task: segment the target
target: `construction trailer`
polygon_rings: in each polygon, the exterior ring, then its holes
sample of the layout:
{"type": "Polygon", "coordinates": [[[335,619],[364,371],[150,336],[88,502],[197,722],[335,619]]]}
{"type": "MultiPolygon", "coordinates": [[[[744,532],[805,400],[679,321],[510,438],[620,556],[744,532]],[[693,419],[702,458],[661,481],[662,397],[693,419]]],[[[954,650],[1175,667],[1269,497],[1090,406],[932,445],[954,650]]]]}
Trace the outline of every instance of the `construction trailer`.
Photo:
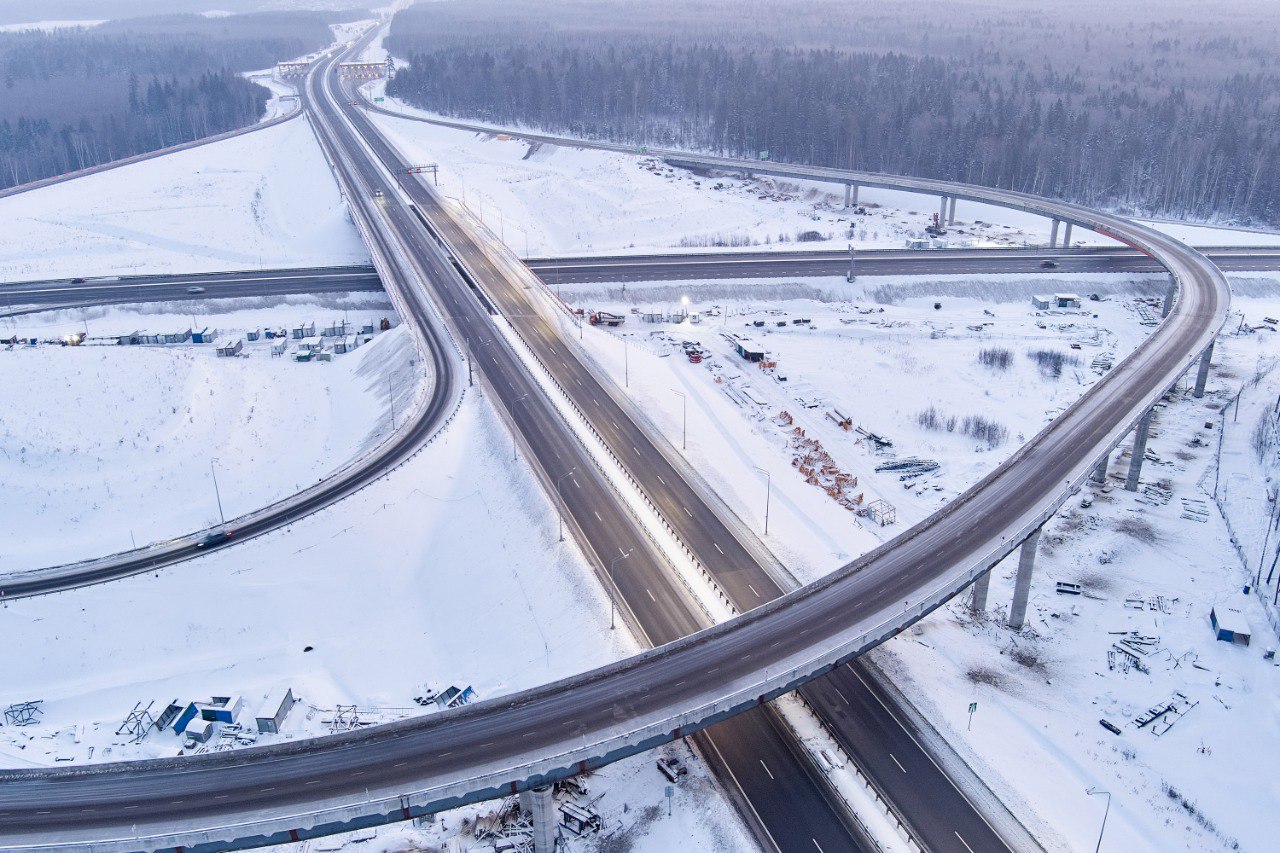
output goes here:
{"type": "Polygon", "coordinates": [[[765,361],[766,349],[761,345],[752,340],[748,339],[738,338],[733,341],[737,353],[746,361],[756,363],[765,361]]]}
{"type": "Polygon", "coordinates": [[[278,689],[269,694],[255,717],[258,732],[278,734],[281,726],[296,701],[291,689],[287,687],[278,689]]]}
{"type": "Polygon", "coordinates": [[[1223,605],[1215,605],[1210,612],[1210,621],[1218,640],[1239,645],[1248,646],[1251,640],[1251,628],[1240,610],[1223,605]]]}
{"type": "Polygon", "coordinates": [[[205,344],[214,342],[218,335],[218,330],[206,327],[198,331],[193,331],[191,337],[193,343],[200,343],[205,344]]]}
{"type": "Polygon", "coordinates": [[[276,357],[280,357],[284,355],[288,348],[288,344],[287,339],[280,339],[272,342],[270,349],[271,356],[276,357]]]}
{"type": "Polygon", "coordinates": [[[302,340],[316,335],[316,326],[314,322],[310,323],[306,323],[293,327],[291,333],[291,337],[295,340],[302,340]]]}
{"type": "Polygon", "coordinates": [[[1072,293],[1058,293],[1054,295],[1055,307],[1062,309],[1077,309],[1082,307],[1082,301],[1079,295],[1072,293]]]}
{"type": "Polygon", "coordinates": [[[221,339],[215,342],[216,353],[218,357],[232,357],[237,355],[243,350],[244,340],[239,337],[233,340],[225,339],[221,339]]]}
{"type": "Polygon", "coordinates": [[[253,342],[260,340],[262,336],[262,329],[255,329],[246,331],[246,337],[248,341],[253,342]]]}
{"type": "Polygon", "coordinates": [[[1037,310],[1049,310],[1056,306],[1056,300],[1052,297],[1048,295],[1033,295],[1031,298],[1031,305],[1037,310]]]}

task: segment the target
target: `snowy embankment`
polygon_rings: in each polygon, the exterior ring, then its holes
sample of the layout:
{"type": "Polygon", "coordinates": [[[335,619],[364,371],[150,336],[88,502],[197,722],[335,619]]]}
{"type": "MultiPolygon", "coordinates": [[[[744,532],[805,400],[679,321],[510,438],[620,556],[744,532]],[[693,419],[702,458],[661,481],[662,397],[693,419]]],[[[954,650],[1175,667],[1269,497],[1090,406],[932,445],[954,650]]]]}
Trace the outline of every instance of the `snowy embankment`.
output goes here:
{"type": "Polygon", "coordinates": [[[40,394],[39,406],[13,406],[0,424],[0,476],[8,487],[0,496],[0,570],[20,570],[107,554],[196,531],[290,495],[385,438],[390,428],[389,389],[398,385],[396,400],[403,415],[423,378],[408,363],[417,356],[407,330],[395,329],[331,363],[296,364],[289,355],[271,358],[269,340],[248,343],[240,357],[218,358],[212,345],[116,346],[116,337],[137,331],[168,332],[212,327],[227,339],[242,338],[245,331],[351,318],[353,323],[374,325],[395,315],[383,297],[375,296],[351,305],[307,303],[212,313],[209,305],[197,303],[143,313],[124,308],[27,316],[0,322],[4,335],[53,339],[88,330],[88,343],[74,347],[47,345],[0,350],[0,386],[40,394]]]}
{"type": "Polygon", "coordinates": [[[369,263],[368,255],[350,221],[332,176],[306,121],[292,121],[244,135],[107,171],[0,200],[0,217],[6,224],[5,240],[0,247],[0,281],[130,274],[175,273],[369,263]]]}
{"type": "MultiPolygon", "coordinates": [[[[974,619],[962,598],[872,654],[942,734],[1051,850],[1083,849],[1095,842],[1102,804],[1086,787],[1112,791],[1108,844],[1134,850],[1265,848],[1278,826],[1269,815],[1280,789],[1261,781],[1246,795],[1217,783],[1225,774],[1264,781],[1276,756],[1258,745],[1280,743],[1273,664],[1261,654],[1276,641],[1257,602],[1238,595],[1247,578],[1210,496],[1217,411],[1244,382],[1280,361],[1280,340],[1266,330],[1221,342],[1207,398],[1190,399],[1185,383],[1160,410],[1140,493],[1119,488],[1128,458],[1113,463],[1107,488],[1089,487],[1045,528],[1027,628],[1019,633],[1004,627],[1016,558],[994,570],[988,613],[974,619]],[[1238,605],[1255,630],[1254,646],[1244,649],[1214,640],[1208,610],[1238,605]],[[1173,705],[1160,723],[1139,726],[1144,709],[1173,705]],[[1057,580],[1082,584],[1082,596],[1056,594],[1057,580]],[[1118,737],[1098,725],[1101,717],[1122,729],[1118,737]],[[970,731],[969,702],[979,703],[970,731]]],[[[687,398],[688,460],[751,528],[763,533],[766,494],[770,496],[768,545],[801,580],[825,573],[915,522],[985,474],[1142,340],[1159,307],[1139,300],[1151,283],[1116,275],[1040,278],[1035,289],[1111,294],[1078,310],[1035,312],[1022,292],[1033,284],[1005,276],[970,280],[875,279],[848,285],[838,279],[765,282],[563,286],[561,293],[571,304],[629,315],[620,330],[585,329],[583,344],[671,442],[679,448],[687,398]],[[836,472],[859,479],[843,494],[892,503],[898,521],[884,528],[845,509],[832,493],[836,472]],[[740,359],[725,332],[756,340],[778,367],[765,372],[740,359]],[[680,312],[681,288],[702,322],[643,324],[630,311],[680,312]],[[905,475],[875,468],[908,457],[940,463],[938,471],[905,475]],[[829,469],[815,486],[793,464],[807,453],[829,469]],[[996,430],[964,436],[966,418],[983,419],[996,430]],[[857,426],[894,443],[878,452],[857,426]],[[700,365],[686,358],[684,340],[704,351],[700,365]]],[[[1279,284],[1251,276],[1248,287],[1272,295],[1243,305],[1250,323],[1280,315],[1279,284]]],[[[1275,406],[1275,380],[1258,385],[1259,410],[1275,406]]],[[[1254,495],[1254,515],[1266,517],[1266,495],[1254,495]]]]}

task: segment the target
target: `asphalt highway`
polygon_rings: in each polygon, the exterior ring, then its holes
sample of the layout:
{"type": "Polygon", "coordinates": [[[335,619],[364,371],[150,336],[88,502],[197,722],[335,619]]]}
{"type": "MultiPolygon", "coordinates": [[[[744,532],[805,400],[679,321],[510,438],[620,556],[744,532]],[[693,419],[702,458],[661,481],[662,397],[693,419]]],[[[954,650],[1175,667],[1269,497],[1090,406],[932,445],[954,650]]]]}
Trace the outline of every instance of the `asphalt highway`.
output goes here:
{"type": "Polygon", "coordinates": [[[371,267],[361,267],[240,271],[223,273],[90,278],[83,282],[69,282],[64,279],[8,283],[0,284],[0,307],[18,307],[45,310],[63,307],[234,298],[298,294],[335,293],[383,290],[378,273],[371,267]],[[199,288],[200,292],[192,293],[190,288],[199,288]]]}
{"type": "MultiPolygon", "coordinates": [[[[1117,219],[1041,199],[966,187],[950,191],[964,197],[997,198],[1090,226],[1160,255],[1183,286],[1174,311],[1146,342],[1006,463],[940,513],[824,580],[760,605],[743,616],[610,667],[543,687],[431,716],[286,746],[144,763],[11,771],[0,774],[0,844],[22,844],[40,838],[66,843],[181,831],[198,840],[195,829],[240,824],[223,835],[293,819],[296,838],[316,828],[304,812],[377,798],[404,803],[401,816],[476,799],[637,752],[777,696],[865,647],[864,631],[890,615],[899,628],[920,617],[935,587],[949,593],[978,566],[988,565],[1056,508],[1101,454],[1112,446],[1206,346],[1226,315],[1227,291],[1220,273],[1201,256],[1174,240],[1117,219]]],[[[724,585],[749,576],[754,557],[736,538],[722,539],[716,514],[692,501],[693,486],[649,489],[648,481],[669,473],[680,483],[679,468],[635,426],[604,384],[588,385],[592,375],[539,311],[519,314],[519,281],[483,268],[484,247],[446,233],[471,267],[494,301],[517,310],[503,313],[571,396],[585,403],[595,425],[632,473],[648,472],[642,488],[703,562],[722,549],[727,559],[712,572],[724,585]]],[[[555,417],[541,394],[532,394],[526,373],[503,368],[512,357],[505,347],[489,345],[488,387],[507,401],[511,419],[532,448],[543,432],[534,418],[555,417]]],[[[634,524],[612,498],[588,506],[573,503],[571,489],[565,499],[573,519],[616,513],[614,542],[634,524]]],[[[639,550],[616,577],[619,586],[644,582],[634,563],[639,550]]],[[[354,185],[361,181],[341,155],[336,163],[354,185]]],[[[403,206],[388,204],[388,222],[404,221],[403,206]]],[[[557,425],[544,441],[569,441],[557,425]]],[[[716,167],[743,169],[743,164],[716,159],[716,167]]],[[[461,329],[468,314],[447,313],[461,329]]],[[[674,598],[658,614],[679,612],[674,598]]],[[[582,529],[585,547],[592,548],[592,530],[582,529]]],[[[342,147],[351,154],[359,144],[349,137],[342,147]]]]}
{"type": "MultiPolygon", "coordinates": [[[[851,267],[848,251],[819,251],[753,252],[548,258],[531,258],[525,263],[549,285],[591,282],[614,282],[822,276],[847,275],[851,267]]],[[[1128,248],[1012,249],[858,250],[853,266],[856,276],[1105,273],[1163,273],[1164,267],[1144,254],[1128,248]],[[1041,266],[1047,260],[1057,263],[1053,268],[1041,266]]],[[[1258,247],[1205,249],[1207,257],[1223,271],[1263,271],[1280,269],[1280,247],[1258,247]]]]}

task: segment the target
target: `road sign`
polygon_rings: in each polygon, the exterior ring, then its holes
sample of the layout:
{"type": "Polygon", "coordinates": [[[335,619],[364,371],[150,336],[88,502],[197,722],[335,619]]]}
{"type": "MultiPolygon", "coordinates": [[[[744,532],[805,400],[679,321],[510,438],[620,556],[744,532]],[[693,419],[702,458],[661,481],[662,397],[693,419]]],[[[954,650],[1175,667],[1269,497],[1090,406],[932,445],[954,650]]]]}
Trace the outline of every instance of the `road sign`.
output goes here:
{"type": "Polygon", "coordinates": [[[977,702],[971,702],[969,706],[969,711],[968,730],[971,730],[972,721],[972,717],[976,710],[977,710],[978,704],[977,702]]]}
{"type": "Polygon", "coordinates": [[[674,793],[674,786],[668,784],[665,788],[665,795],[668,801],[668,810],[669,818],[671,815],[671,806],[674,793]]]}
{"type": "Polygon", "coordinates": [[[373,100],[376,103],[380,103],[385,101],[384,97],[374,97],[373,100]]]}

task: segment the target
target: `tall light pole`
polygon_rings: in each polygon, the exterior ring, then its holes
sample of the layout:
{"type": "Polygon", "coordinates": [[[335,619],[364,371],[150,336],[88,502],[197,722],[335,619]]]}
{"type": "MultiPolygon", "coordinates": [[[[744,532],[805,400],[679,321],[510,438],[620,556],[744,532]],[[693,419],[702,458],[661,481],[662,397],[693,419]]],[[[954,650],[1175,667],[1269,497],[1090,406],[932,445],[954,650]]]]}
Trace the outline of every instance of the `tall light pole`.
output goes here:
{"type": "Polygon", "coordinates": [[[765,510],[764,535],[768,536],[769,513],[771,493],[771,476],[769,472],[764,469],[757,466],[753,466],[759,473],[764,473],[767,479],[766,502],[765,510]]]}
{"type": "Polygon", "coordinates": [[[557,479],[556,485],[559,502],[559,541],[564,542],[563,524],[564,520],[564,503],[561,490],[561,482],[576,471],[576,465],[557,479]]]}
{"type": "Polygon", "coordinates": [[[210,465],[211,473],[215,492],[215,496],[220,515],[221,522],[225,525],[225,517],[220,498],[220,493],[216,477],[216,472],[214,464],[218,460],[215,458],[210,458],[210,465]]]}
{"type": "Polygon", "coordinates": [[[1086,790],[1086,794],[1091,795],[1097,795],[1101,794],[1106,796],[1106,806],[1097,844],[1095,848],[1095,853],[1099,853],[1107,818],[1109,814],[1109,810],[1111,795],[1109,791],[1101,790],[1092,787],[1086,790]]]}
{"type": "Polygon", "coordinates": [[[679,395],[682,399],[682,450],[687,450],[687,398],[684,392],[679,391],[675,389],[671,389],[673,393],[679,395]]]}
{"type": "MultiPolygon", "coordinates": [[[[624,346],[624,387],[629,388],[629,348],[627,338],[619,336],[624,346]]],[[[1276,502],[1280,505],[1280,499],[1276,502]]]]}
{"type": "Polygon", "coordinates": [[[614,575],[614,568],[619,561],[628,558],[634,549],[632,549],[613,559],[610,564],[609,574],[610,584],[611,618],[610,630],[615,629],[615,617],[616,605],[614,575]]]}

